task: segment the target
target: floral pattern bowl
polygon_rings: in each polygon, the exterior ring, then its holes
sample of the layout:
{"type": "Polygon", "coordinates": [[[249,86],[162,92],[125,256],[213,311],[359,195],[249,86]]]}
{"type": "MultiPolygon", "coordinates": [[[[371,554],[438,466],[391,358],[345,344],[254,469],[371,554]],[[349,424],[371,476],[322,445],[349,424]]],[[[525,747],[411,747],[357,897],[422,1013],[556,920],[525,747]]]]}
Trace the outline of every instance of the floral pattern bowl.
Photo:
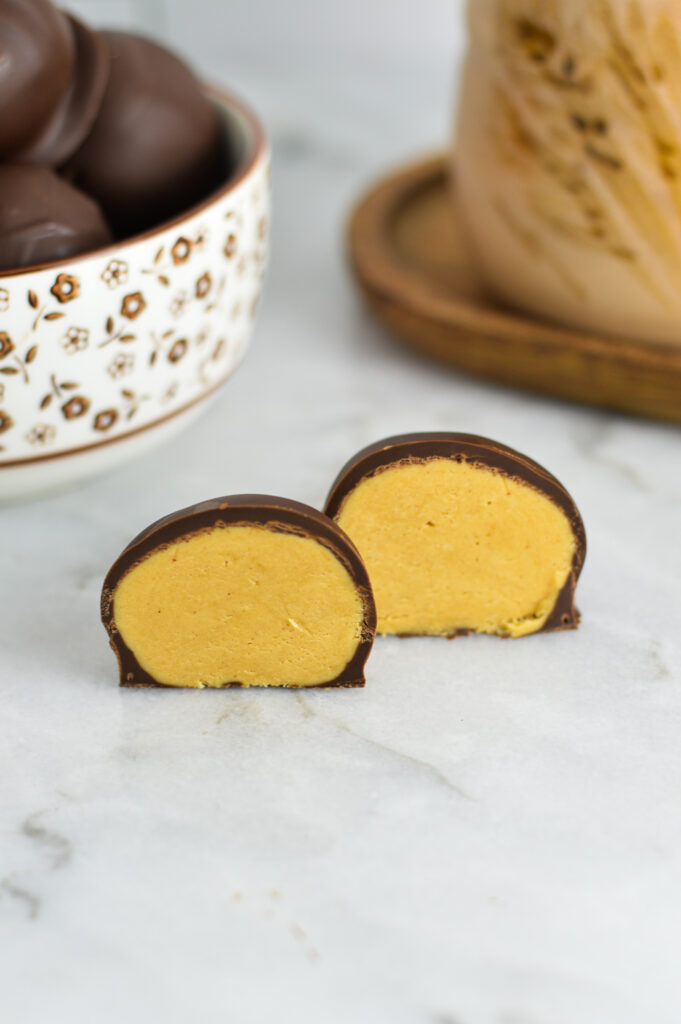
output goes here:
{"type": "Polygon", "coordinates": [[[151,231],[76,258],[0,274],[0,502],[63,487],[121,463],[166,439],[187,424],[236,370],[248,346],[267,261],[269,202],[269,157],[264,133],[255,115],[235,99],[211,89],[211,96],[220,111],[231,148],[237,150],[237,168],[230,180],[197,207],[151,231]]]}

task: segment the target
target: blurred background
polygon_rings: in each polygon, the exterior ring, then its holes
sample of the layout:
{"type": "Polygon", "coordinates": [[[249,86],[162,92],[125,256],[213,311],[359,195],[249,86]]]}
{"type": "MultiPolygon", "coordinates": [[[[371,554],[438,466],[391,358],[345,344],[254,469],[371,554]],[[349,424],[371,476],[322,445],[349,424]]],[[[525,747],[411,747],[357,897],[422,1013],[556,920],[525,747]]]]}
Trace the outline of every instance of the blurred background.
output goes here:
{"type": "Polygon", "coordinates": [[[165,38],[204,74],[244,93],[268,121],[275,141],[299,141],[310,118],[326,102],[333,105],[324,131],[340,150],[346,146],[388,158],[442,141],[449,131],[455,74],[464,43],[464,0],[428,0],[426,5],[410,0],[212,0],[78,0],[66,6],[99,26],[133,27],[165,38]],[[345,101],[345,117],[341,116],[336,104],[345,101]],[[385,91],[380,88],[381,74],[387,78],[385,91]]]}
{"type": "Polygon", "coordinates": [[[462,0],[429,0],[425,8],[409,0],[309,0],[195,0],[77,0],[65,6],[103,24],[148,27],[181,45],[183,49],[218,64],[284,66],[289,62],[324,63],[331,57],[344,59],[361,70],[365,60],[374,64],[379,53],[382,60],[415,66],[437,62],[445,66],[451,57],[453,28],[461,19],[462,0]]]}

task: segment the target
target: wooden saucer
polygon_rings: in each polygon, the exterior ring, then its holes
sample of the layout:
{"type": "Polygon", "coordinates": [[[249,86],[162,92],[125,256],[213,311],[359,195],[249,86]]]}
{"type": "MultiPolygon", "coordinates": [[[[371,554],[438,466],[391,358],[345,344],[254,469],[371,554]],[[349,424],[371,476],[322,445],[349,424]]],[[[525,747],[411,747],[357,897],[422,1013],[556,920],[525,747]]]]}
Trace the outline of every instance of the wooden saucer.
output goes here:
{"type": "Polygon", "coordinates": [[[471,266],[453,200],[452,181],[444,154],[402,168],[381,181],[363,198],[350,219],[349,246],[352,267],[367,304],[380,320],[412,347],[460,369],[508,385],[660,419],[681,423],[681,349],[602,337],[559,327],[497,305],[484,294],[471,266]]]}

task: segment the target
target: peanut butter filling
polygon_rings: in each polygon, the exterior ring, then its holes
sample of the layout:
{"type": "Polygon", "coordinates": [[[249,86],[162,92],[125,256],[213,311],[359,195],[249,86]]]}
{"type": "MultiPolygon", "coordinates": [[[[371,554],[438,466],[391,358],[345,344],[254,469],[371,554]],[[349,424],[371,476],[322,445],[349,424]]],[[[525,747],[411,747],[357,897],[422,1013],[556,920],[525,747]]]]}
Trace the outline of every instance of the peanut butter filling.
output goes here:
{"type": "Polygon", "coordinates": [[[360,481],[345,499],[336,521],[357,545],[369,572],[378,612],[377,633],[448,635],[463,630],[519,637],[542,629],[571,570],[576,544],[571,525],[562,510],[550,499],[528,485],[480,465],[436,457],[426,462],[394,464],[360,481]]]}
{"type": "Polygon", "coordinates": [[[127,572],[115,589],[113,615],[120,636],[142,666],[160,684],[193,687],[217,687],[233,681],[248,686],[311,686],[334,680],[353,657],[362,634],[363,600],[348,570],[326,546],[311,537],[240,523],[212,529],[188,536],[150,554],[127,572]]]}

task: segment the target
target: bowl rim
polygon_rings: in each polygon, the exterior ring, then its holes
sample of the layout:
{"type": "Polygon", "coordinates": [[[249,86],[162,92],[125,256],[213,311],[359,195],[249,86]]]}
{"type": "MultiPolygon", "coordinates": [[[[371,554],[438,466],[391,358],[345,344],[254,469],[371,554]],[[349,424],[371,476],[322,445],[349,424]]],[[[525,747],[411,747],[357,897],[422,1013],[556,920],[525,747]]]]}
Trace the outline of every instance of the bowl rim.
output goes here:
{"type": "Polygon", "coordinates": [[[19,279],[23,276],[49,269],[69,267],[90,259],[120,252],[123,248],[152,238],[173,227],[177,227],[226,196],[246,179],[267,155],[269,150],[268,140],[263,124],[252,108],[240,97],[218,85],[208,83],[203,86],[206,95],[241,116],[250,130],[249,150],[235,173],[210,194],[181,213],[147,230],[65,259],[52,260],[20,267],[0,270],[0,280],[19,279]]]}

